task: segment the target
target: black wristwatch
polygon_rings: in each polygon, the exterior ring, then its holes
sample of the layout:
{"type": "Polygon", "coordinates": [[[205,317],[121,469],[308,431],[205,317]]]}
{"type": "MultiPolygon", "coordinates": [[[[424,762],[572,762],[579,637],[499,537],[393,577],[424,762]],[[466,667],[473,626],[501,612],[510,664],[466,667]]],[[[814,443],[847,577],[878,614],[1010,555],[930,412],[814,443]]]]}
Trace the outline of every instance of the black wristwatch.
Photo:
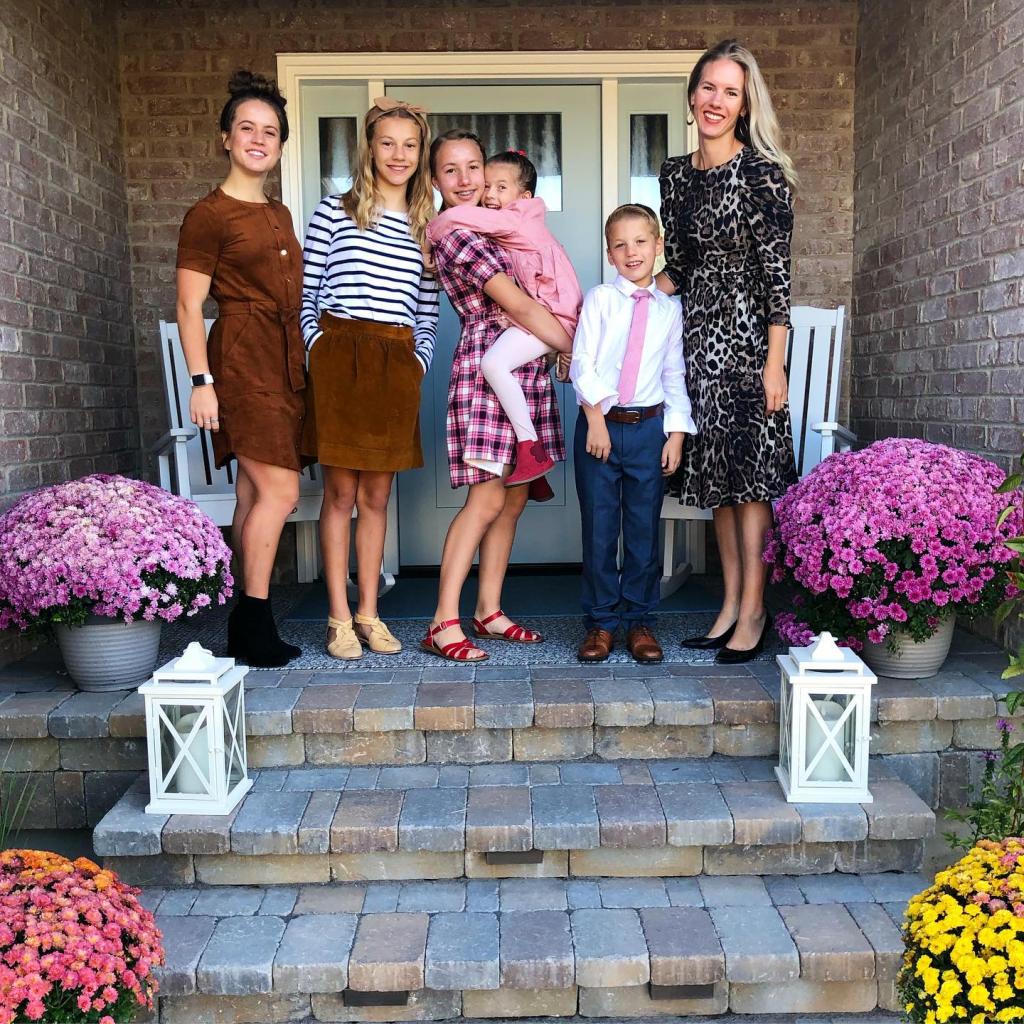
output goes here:
{"type": "Polygon", "coordinates": [[[206,385],[210,385],[214,383],[214,377],[209,372],[191,375],[191,382],[193,387],[197,387],[206,385]]]}

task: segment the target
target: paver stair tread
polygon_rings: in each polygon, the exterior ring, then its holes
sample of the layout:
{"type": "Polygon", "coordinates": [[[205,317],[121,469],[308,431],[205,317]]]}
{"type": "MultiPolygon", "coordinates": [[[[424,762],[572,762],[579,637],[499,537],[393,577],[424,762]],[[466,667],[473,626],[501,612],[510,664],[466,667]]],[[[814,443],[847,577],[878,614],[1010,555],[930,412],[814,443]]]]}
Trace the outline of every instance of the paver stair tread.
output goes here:
{"type": "MultiPolygon", "coordinates": [[[[492,729],[738,725],[767,725],[778,721],[779,672],[770,662],[727,668],[710,665],[614,666],[537,666],[503,670],[461,669],[452,672],[357,670],[330,672],[249,672],[246,689],[246,733],[251,737],[416,730],[434,732],[492,729]]],[[[144,737],[143,698],[136,692],[86,693],[60,688],[52,691],[0,694],[0,731],[8,738],[59,738],[144,737]]],[[[948,668],[933,679],[905,681],[882,679],[872,690],[872,720],[880,724],[994,718],[1002,690],[997,672],[971,671],[969,664],[948,668]]]]}
{"type": "Polygon", "coordinates": [[[929,884],[923,876],[888,874],[848,878],[628,879],[575,880],[519,879],[391,883],[347,883],[317,886],[149,890],[143,895],[164,932],[168,963],[160,970],[162,995],[252,995],[262,993],[338,993],[348,987],[363,991],[609,988],[643,985],[778,984],[795,981],[824,982],[891,981],[900,965],[900,912],[910,895],[929,884]]]}
{"type": "Polygon", "coordinates": [[[94,830],[94,849],[99,856],[149,856],[163,853],[265,855],[435,851],[503,852],[536,850],[649,849],[659,847],[773,846],[923,839],[934,833],[935,813],[903,782],[877,773],[870,783],[874,799],[870,804],[789,804],[774,779],[771,759],[664,761],[636,763],[549,763],[537,765],[417,766],[375,769],[303,769],[255,772],[254,786],[230,816],[145,814],[149,791],[144,776],[116,803],[94,830]]]}

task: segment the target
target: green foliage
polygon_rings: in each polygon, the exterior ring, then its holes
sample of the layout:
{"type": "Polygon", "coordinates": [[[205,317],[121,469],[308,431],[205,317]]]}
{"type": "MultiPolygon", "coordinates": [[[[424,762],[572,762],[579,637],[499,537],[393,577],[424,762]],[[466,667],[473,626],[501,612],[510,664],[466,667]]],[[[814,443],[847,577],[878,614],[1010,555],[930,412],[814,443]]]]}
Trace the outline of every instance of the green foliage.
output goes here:
{"type": "MultiPolygon", "coordinates": [[[[1010,738],[1015,726],[1000,718],[1000,748],[998,752],[987,751],[983,753],[985,764],[981,784],[970,789],[974,799],[966,811],[947,811],[947,820],[967,823],[970,827],[969,834],[961,836],[952,831],[944,833],[944,837],[953,849],[970,849],[981,839],[1001,840],[1009,836],[1020,836],[1024,830],[1024,741],[1011,743],[1010,738]]],[[[1007,694],[1007,707],[1010,714],[1014,713],[1024,699],[1024,693],[1007,694]]]]}
{"type": "Polygon", "coordinates": [[[21,829],[35,793],[37,783],[19,780],[17,773],[5,772],[7,760],[11,748],[9,747],[0,766],[0,850],[8,849],[10,837],[18,833],[21,829]]]}
{"type": "MultiPolygon", "coordinates": [[[[974,800],[966,812],[951,811],[947,815],[948,819],[968,823],[971,829],[969,837],[961,837],[950,831],[943,835],[953,848],[970,848],[980,839],[998,840],[1024,834],[1024,741],[1012,743],[1010,738],[1015,726],[1000,718],[1000,751],[984,753],[985,766],[980,786],[971,790],[974,800]]],[[[1008,577],[1016,592],[995,611],[995,621],[998,626],[1012,617],[1024,617],[1024,572],[1020,560],[1009,569],[1008,577]]],[[[1000,524],[1008,518],[1021,500],[1021,488],[1024,483],[1024,454],[1019,459],[1020,471],[1010,474],[996,492],[1011,495],[1010,502],[1000,515],[1000,524]]],[[[1008,665],[1001,677],[1007,679],[1024,676],[1024,647],[1010,655],[1008,665]]],[[[1024,691],[1010,691],[1004,699],[1008,715],[1015,716],[1024,708],[1024,691]]],[[[1007,546],[1019,553],[1024,553],[1024,535],[1007,541],[1007,546]]]]}

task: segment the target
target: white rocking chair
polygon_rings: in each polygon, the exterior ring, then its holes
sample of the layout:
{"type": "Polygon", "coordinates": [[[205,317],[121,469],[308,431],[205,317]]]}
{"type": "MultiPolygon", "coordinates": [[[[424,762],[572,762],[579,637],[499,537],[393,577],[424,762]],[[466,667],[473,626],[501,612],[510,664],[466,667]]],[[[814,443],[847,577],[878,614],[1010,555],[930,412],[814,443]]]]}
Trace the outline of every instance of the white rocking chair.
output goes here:
{"type": "MultiPolygon", "coordinates": [[[[837,422],[839,387],[842,370],[843,329],[846,307],[835,308],[793,307],[791,311],[792,327],[788,337],[786,362],[789,385],[789,404],[797,469],[801,478],[835,451],[848,451],[857,440],[856,435],[837,422]]],[[[713,518],[710,510],[681,505],[675,496],[665,496],[662,509],[662,564],[661,593],[663,597],[676,591],[691,573],[703,573],[705,569],[705,523],[713,518]]]]}

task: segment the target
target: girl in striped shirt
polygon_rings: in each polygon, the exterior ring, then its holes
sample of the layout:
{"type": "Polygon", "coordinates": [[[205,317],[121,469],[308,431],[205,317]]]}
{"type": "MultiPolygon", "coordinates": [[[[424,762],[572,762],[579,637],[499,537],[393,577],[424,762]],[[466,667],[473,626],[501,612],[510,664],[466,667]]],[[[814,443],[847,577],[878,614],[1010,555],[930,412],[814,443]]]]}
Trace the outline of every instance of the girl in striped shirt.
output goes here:
{"type": "Polygon", "coordinates": [[[324,466],[324,498],[319,529],[329,600],[327,652],[339,659],[361,658],[363,646],[380,655],[398,653],[402,646],[377,615],[378,582],[385,541],[387,507],[395,471],[423,466],[419,432],[420,385],[432,359],[439,310],[437,282],[424,260],[426,223],[434,214],[428,162],[430,134],[423,109],[389,98],[379,98],[365,116],[353,186],[345,195],[325,197],[314,212],[305,237],[301,328],[310,359],[303,450],[324,466]],[[352,617],[346,589],[352,510],[357,509],[358,609],[352,617]]]}

